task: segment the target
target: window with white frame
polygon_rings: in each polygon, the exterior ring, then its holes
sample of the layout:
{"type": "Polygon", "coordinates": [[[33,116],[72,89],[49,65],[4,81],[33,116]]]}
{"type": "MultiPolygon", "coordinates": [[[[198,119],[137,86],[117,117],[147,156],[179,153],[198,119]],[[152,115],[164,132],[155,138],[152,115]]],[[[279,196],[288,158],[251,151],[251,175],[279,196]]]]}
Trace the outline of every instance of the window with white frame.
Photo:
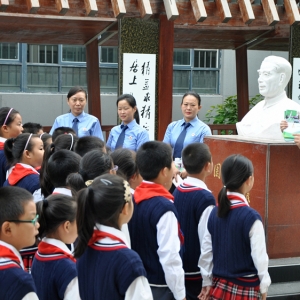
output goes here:
{"type": "Polygon", "coordinates": [[[219,94],[219,50],[186,49],[174,49],[173,62],[174,66],[173,77],[173,93],[177,93],[182,94],[189,90],[193,90],[200,94],[219,94]]]}

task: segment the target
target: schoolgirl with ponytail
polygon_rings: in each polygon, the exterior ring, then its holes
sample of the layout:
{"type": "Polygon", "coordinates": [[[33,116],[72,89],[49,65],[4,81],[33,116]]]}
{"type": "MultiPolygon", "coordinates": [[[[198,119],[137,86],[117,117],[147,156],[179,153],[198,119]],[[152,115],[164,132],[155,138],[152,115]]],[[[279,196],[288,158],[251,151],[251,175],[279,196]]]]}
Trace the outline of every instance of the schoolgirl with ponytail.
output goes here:
{"type": "Polygon", "coordinates": [[[234,154],[226,158],[222,165],[221,171],[223,187],[220,191],[218,197],[218,206],[213,209],[209,217],[201,248],[200,266],[203,279],[203,287],[198,299],[241,299],[241,294],[244,299],[266,299],[268,288],[271,283],[270,277],[268,271],[268,256],[266,252],[265,235],[261,217],[255,210],[249,207],[249,204],[245,196],[252,189],[254,182],[253,166],[251,161],[247,158],[241,155],[234,154]],[[213,277],[212,283],[210,277],[213,277]]]}
{"type": "Polygon", "coordinates": [[[37,203],[37,212],[39,216],[40,227],[38,236],[41,240],[38,246],[38,251],[36,252],[32,267],[32,275],[36,285],[39,299],[50,300],[70,299],[79,300],[80,298],[79,294],[77,273],[75,260],[72,253],[65,244],[73,244],[77,236],[77,230],[76,219],[77,205],[75,200],[70,196],[59,194],[61,195],[51,195],[46,199],[37,203]]]}
{"type": "Polygon", "coordinates": [[[129,248],[124,235],[120,230],[121,226],[129,221],[133,212],[133,206],[129,183],[117,175],[105,174],[93,180],[92,184],[79,192],[77,200],[78,206],[77,218],[78,234],[78,241],[75,251],[75,257],[78,258],[77,265],[80,295],[82,300],[105,299],[128,299],[132,300],[149,299],[153,299],[149,284],[146,278],[146,273],[141,260],[138,254],[129,248]]]}
{"type": "Polygon", "coordinates": [[[23,129],[22,124],[22,119],[18,111],[12,108],[8,107],[2,107],[0,110],[0,186],[2,186],[6,179],[6,173],[9,168],[4,152],[4,144],[6,140],[11,138],[15,138],[22,133],[23,129]]]}

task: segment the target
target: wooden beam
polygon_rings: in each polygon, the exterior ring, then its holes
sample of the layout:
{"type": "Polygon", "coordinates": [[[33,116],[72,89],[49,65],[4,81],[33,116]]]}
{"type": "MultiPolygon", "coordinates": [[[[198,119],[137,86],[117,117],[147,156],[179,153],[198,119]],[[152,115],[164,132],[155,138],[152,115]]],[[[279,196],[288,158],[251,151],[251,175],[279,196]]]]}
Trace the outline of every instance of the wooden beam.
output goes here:
{"type": "Polygon", "coordinates": [[[0,11],[5,11],[9,4],[9,0],[0,0],[0,11]]]}
{"type": "Polygon", "coordinates": [[[84,3],[87,15],[90,16],[95,16],[96,13],[98,13],[98,9],[97,5],[96,0],[84,0],[84,3]]]}
{"type": "Polygon", "coordinates": [[[112,7],[115,18],[119,19],[123,17],[126,13],[126,9],[125,7],[124,0],[111,0],[112,7]]]}
{"type": "Polygon", "coordinates": [[[295,25],[299,23],[300,21],[300,17],[299,10],[297,4],[295,0],[284,0],[284,5],[289,22],[290,25],[295,25]]]}
{"type": "Polygon", "coordinates": [[[279,18],[275,3],[274,4],[274,0],[261,0],[261,1],[266,18],[269,26],[273,26],[279,22],[279,18]]]}
{"type": "Polygon", "coordinates": [[[242,16],[243,22],[246,24],[250,24],[255,18],[252,7],[251,2],[250,0],[239,0],[238,2],[239,6],[242,16]]]}
{"type": "Polygon", "coordinates": [[[207,17],[207,13],[204,4],[203,0],[191,0],[191,3],[193,10],[194,15],[197,22],[203,22],[207,17]]]}
{"type": "Polygon", "coordinates": [[[86,46],[86,71],[87,77],[88,99],[88,112],[98,118],[101,125],[101,108],[100,87],[99,64],[98,45],[98,41],[94,40],[86,46]]]}
{"type": "Polygon", "coordinates": [[[176,2],[175,0],[163,0],[167,16],[168,20],[171,21],[172,21],[178,18],[179,14],[177,7],[176,2]]]}
{"type": "Polygon", "coordinates": [[[227,0],[215,0],[217,8],[218,11],[221,19],[222,24],[223,23],[227,23],[232,17],[227,0]]]}
{"type": "Polygon", "coordinates": [[[29,13],[36,13],[40,7],[39,0],[26,0],[29,13]]]}
{"type": "Polygon", "coordinates": [[[248,79],[248,75],[247,54],[247,46],[242,47],[235,50],[236,58],[236,75],[237,93],[237,97],[238,117],[238,121],[241,121],[242,119],[246,114],[249,110],[249,102],[248,79]]]}
{"type": "Polygon", "coordinates": [[[137,1],[138,5],[138,10],[140,11],[141,17],[141,18],[145,20],[149,19],[152,15],[153,14],[151,6],[149,0],[139,0],[137,1]]]}
{"type": "Polygon", "coordinates": [[[158,109],[157,124],[157,139],[161,141],[163,140],[166,129],[168,125],[172,120],[172,113],[173,91],[173,55],[174,33],[174,21],[168,21],[165,15],[160,15],[159,38],[158,78],[158,93],[157,104],[158,109]]]}
{"type": "Polygon", "coordinates": [[[69,5],[68,0],[55,0],[57,9],[59,13],[59,14],[64,15],[66,14],[69,9],[69,5]]]}

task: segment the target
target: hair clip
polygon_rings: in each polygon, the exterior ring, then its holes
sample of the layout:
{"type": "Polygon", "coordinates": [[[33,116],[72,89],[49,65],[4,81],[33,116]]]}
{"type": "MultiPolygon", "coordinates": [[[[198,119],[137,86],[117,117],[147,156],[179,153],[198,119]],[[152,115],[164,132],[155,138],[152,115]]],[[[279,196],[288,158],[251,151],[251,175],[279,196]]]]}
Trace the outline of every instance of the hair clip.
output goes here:
{"type": "Polygon", "coordinates": [[[23,151],[25,151],[26,150],[30,140],[33,134],[31,133],[28,138],[23,151]]]}
{"type": "Polygon", "coordinates": [[[6,125],[6,123],[10,114],[13,109],[12,107],[8,112],[4,122],[2,126],[6,125]]]}
{"type": "Polygon", "coordinates": [[[123,182],[125,191],[124,194],[124,200],[126,203],[130,203],[132,197],[129,183],[128,182],[124,180],[123,182]]]}
{"type": "Polygon", "coordinates": [[[106,179],[100,179],[100,181],[106,185],[112,185],[112,182],[106,179]]]}
{"type": "Polygon", "coordinates": [[[85,184],[87,187],[90,186],[93,182],[93,180],[89,180],[85,182],[85,184]]]}
{"type": "Polygon", "coordinates": [[[72,140],[71,141],[71,145],[69,150],[72,150],[74,139],[73,134],[69,133],[67,134],[70,135],[71,135],[72,140]]]}

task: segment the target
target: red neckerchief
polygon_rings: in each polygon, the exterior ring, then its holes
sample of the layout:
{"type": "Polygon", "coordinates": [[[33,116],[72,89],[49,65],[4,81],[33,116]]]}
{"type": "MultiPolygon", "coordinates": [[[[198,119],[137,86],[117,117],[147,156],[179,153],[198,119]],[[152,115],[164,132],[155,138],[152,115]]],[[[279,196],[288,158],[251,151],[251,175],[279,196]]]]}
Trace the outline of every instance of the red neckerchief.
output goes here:
{"type": "Polygon", "coordinates": [[[9,175],[8,177],[8,181],[10,185],[14,185],[22,179],[28,175],[35,174],[39,175],[39,173],[31,168],[29,167],[27,168],[18,163],[13,167],[12,171],[9,175]]]}
{"type": "Polygon", "coordinates": [[[74,262],[76,262],[76,260],[73,255],[67,252],[66,252],[60,248],[51,244],[49,244],[43,241],[41,241],[38,246],[38,253],[35,254],[35,257],[39,260],[44,260],[37,254],[45,255],[49,255],[49,257],[45,260],[54,260],[66,258],[66,257],[70,259],[74,262]],[[57,256],[50,258],[51,253],[52,254],[61,254],[61,256],[57,256]]]}
{"type": "Polygon", "coordinates": [[[2,258],[6,258],[12,261],[17,263],[17,265],[11,265],[8,267],[18,267],[22,268],[21,265],[20,258],[10,249],[2,245],[0,245],[0,257],[2,258]]]}
{"type": "Polygon", "coordinates": [[[229,209],[233,209],[241,207],[248,206],[247,204],[246,204],[244,199],[236,195],[227,195],[227,197],[230,201],[235,200],[240,201],[239,203],[231,204],[231,208],[229,209]]]}
{"type": "Polygon", "coordinates": [[[4,142],[0,142],[0,150],[3,150],[4,148],[4,142]]]}
{"type": "Polygon", "coordinates": [[[108,237],[112,239],[120,242],[126,246],[127,247],[125,242],[120,238],[114,235],[107,232],[102,231],[98,230],[94,230],[93,234],[88,244],[89,245],[93,245],[93,244],[101,239],[106,238],[108,237]]]}
{"type": "Polygon", "coordinates": [[[138,204],[143,201],[158,196],[166,198],[169,200],[174,201],[174,199],[173,195],[168,192],[162,185],[154,183],[149,183],[143,182],[135,189],[134,198],[135,201],[137,205],[138,204]]]}
{"type": "MultiPolygon", "coordinates": [[[[138,204],[143,201],[145,200],[149,200],[150,198],[158,196],[166,198],[174,203],[174,199],[173,195],[168,192],[161,184],[143,182],[135,189],[134,195],[134,199],[136,204],[138,204]]],[[[179,221],[178,223],[178,235],[180,240],[180,244],[183,245],[184,243],[184,237],[182,231],[181,232],[179,221]]]]}

